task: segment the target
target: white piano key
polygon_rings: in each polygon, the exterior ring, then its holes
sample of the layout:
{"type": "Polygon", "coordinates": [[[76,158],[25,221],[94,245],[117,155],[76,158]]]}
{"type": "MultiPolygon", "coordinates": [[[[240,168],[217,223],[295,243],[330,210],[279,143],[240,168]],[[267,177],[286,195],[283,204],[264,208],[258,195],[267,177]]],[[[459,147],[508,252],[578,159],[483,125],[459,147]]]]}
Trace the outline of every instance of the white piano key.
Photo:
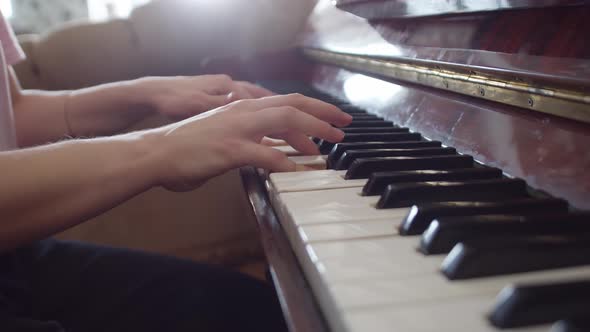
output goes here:
{"type": "Polygon", "coordinates": [[[329,283],[338,281],[367,280],[382,278],[388,278],[392,280],[437,273],[442,263],[444,256],[424,256],[417,253],[415,255],[403,254],[415,251],[417,244],[416,238],[392,236],[339,241],[318,242],[307,244],[306,252],[312,252],[317,258],[317,269],[321,270],[323,278],[329,283]]]}
{"type": "Polygon", "coordinates": [[[279,146],[273,146],[273,148],[280,151],[284,153],[288,156],[301,156],[302,154],[302,153],[291,146],[289,145],[281,145],[279,146]]]}
{"type": "Polygon", "coordinates": [[[271,196],[275,210],[292,245],[300,260],[305,260],[307,255],[306,242],[298,234],[297,225],[323,224],[330,223],[340,223],[350,220],[366,220],[371,217],[375,220],[390,220],[394,222],[406,216],[408,209],[377,210],[370,205],[376,202],[377,197],[362,197],[358,195],[358,188],[345,189],[305,192],[287,193],[271,196]]]}
{"type": "Polygon", "coordinates": [[[290,145],[285,141],[280,139],[277,139],[266,137],[262,140],[266,141],[264,143],[264,145],[276,147],[274,146],[286,146],[290,145]]]}
{"type": "Polygon", "coordinates": [[[396,220],[408,213],[409,208],[389,209],[376,209],[374,206],[380,198],[377,196],[360,196],[360,188],[345,188],[343,189],[323,190],[304,192],[295,192],[281,193],[277,202],[281,205],[278,209],[281,211],[282,217],[286,218],[295,225],[351,221],[357,220],[384,219],[389,219],[396,220]]]}
{"type": "MultiPolygon", "coordinates": [[[[315,292],[323,298],[320,302],[330,304],[325,310],[330,319],[340,320],[349,315],[355,309],[370,307],[377,309],[384,306],[398,306],[405,307],[419,303],[431,304],[439,302],[444,303],[465,297],[484,296],[489,307],[493,305],[493,297],[505,286],[514,282],[552,282],[590,278],[590,267],[580,267],[564,269],[458,281],[449,281],[437,271],[443,257],[430,256],[426,257],[413,250],[419,237],[398,237],[394,244],[391,238],[364,239],[360,241],[319,242],[308,245],[306,273],[315,292]],[[417,274],[403,274],[401,270],[408,272],[408,268],[417,274]],[[415,263],[421,261],[423,269],[415,267],[415,263]],[[312,245],[319,249],[320,255],[311,249],[312,245]],[[340,264],[335,266],[334,259],[340,264]],[[329,263],[324,264],[322,259],[329,263]]],[[[342,328],[348,323],[339,321],[333,325],[342,328]]],[[[389,329],[397,329],[398,325],[389,325],[389,329]]]]}
{"type": "Polygon", "coordinates": [[[318,170],[322,169],[326,169],[326,161],[327,155],[317,155],[315,156],[292,156],[288,158],[301,168],[304,166],[310,169],[318,170]]]}
{"type": "Polygon", "coordinates": [[[313,249],[317,257],[323,260],[345,257],[350,257],[354,256],[363,257],[378,257],[382,254],[392,254],[391,258],[397,253],[401,251],[409,252],[417,248],[417,237],[387,236],[389,237],[378,237],[367,239],[363,238],[350,240],[338,241],[312,242],[309,244],[313,249]]]}
{"type": "Polygon", "coordinates": [[[497,293],[512,280],[529,282],[546,281],[568,278],[590,278],[590,267],[585,267],[547,271],[540,273],[524,273],[503,277],[480,278],[457,282],[448,281],[438,270],[445,255],[425,256],[414,249],[418,246],[419,236],[407,237],[395,236],[396,232],[392,221],[371,221],[299,226],[299,238],[294,240],[308,243],[308,253],[314,254],[316,267],[324,283],[336,285],[335,294],[344,297],[337,302],[345,304],[366,305],[373,302],[380,303],[413,301],[420,297],[427,298],[460,296],[466,294],[489,292],[497,293]],[[416,289],[409,294],[403,294],[406,289],[416,289]],[[343,275],[347,278],[344,282],[338,282],[343,275]],[[355,238],[359,241],[348,241],[355,238]]]}
{"type": "MultiPolygon", "coordinates": [[[[345,322],[338,325],[346,325],[349,332],[389,332],[393,331],[414,332],[439,332],[443,331],[464,332],[496,332],[500,331],[489,323],[486,318],[495,297],[487,296],[476,296],[431,303],[423,302],[405,306],[390,306],[345,310],[341,318],[345,322]]],[[[503,329],[502,332],[549,332],[550,324],[516,329],[503,329]]]]}
{"type": "Polygon", "coordinates": [[[276,193],[288,192],[307,191],[330,189],[344,188],[363,187],[368,180],[364,179],[344,180],[345,171],[327,170],[316,170],[318,171],[300,172],[274,173],[270,175],[271,186],[276,193]]]}
{"type": "MultiPolygon", "coordinates": [[[[523,273],[506,276],[471,279],[463,281],[450,281],[438,272],[444,256],[425,256],[414,250],[418,243],[419,237],[390,237],[379,239],[374,238],[361,241],[347,241],[350,235],[346,233],[337,241],[342,232],[328,233],[330,243],[313,243],[313,239],[327,235],[321,233],[316,235],[313,231],[303,232],[300,226],[300,234],[306,235],[300,240],[310,242],[308,252],[313,253],[318,274],[324,284],[330,284],[338,302],[345,306],[409,302],[421,299],[453,297],[479,293],[497,293],[509,282],[544,282],[569,279],[590,278],[590,267],[579,267],[539,272],[523,273]],[[354,253],[346,251],[352,246],[354,253]],[[366,244],[366,240],[370,241],[370,245],[366,244]],[[346,275],[346,279],[339,279],[346,275]],[[388,250],[379,250],[386,247],[388,250]]],[[[360,232],[371,231],[378,236],[390,230],[390,222],[377,222],[354,223],[352,227],[376,225],[360,232]]],[[[328,226],[332,228],[343,224],[330,224],[328,225],[312,225],[301,227],[307,229],[328,226]]]]}
{"type": "Polygon", "coordinates": [[[370,257],[365,260],[364,265],[351,265],[349,260],[340,258],[331,259],[317,263],[319,269],[329,283],[347,280],[366,280],[387,277],[392,280],[412,277],[435,272],[440,265],[440,261],[435,259],[430,259],[424,262],[413,262],[398,260],[392,261],[391,264],[385,264],[383,260],[370,257]]]}
{"type": "Polygon", "coordinates": [[[338,223],[305,225],[298,227],[299,234],[304,242],[324,241],[343,240],[380,236],[397,235],[398,233],[397,228],[401,222],[397,221],[393,221],[389,218],[384,220],[375,220],[351,221],[338,223]]]}
{"type": "MultiPolygon", "coordinates": [[[[438,302],[450,299],[478,295],[496,296],[506,285],[517,283],[553,283],[563,281],[588,280],[590,276],[590,267],[575,267],[571,268],[532,272],[457,281],[450,281],[441,274],[435,272],[410,278],[400,279],[385,278],[331,282],[322,281],[328,288],[335,300],[342,308],[358,308],[391,305],[406,305],[418,302],[438,302]]],[[[362,265],[361,261],[357,262],[362,265]]]]}
{"type": "MultiPolygon", "coordinates": [[[[286,190],[273,198],[275,208],[318,300],[333,330],[340,331],[466,331],[498,331],[487,323],[485,315],[494,303],[494,297],[504,286],[516,281],[536,282],[590,277],[590,268],[577,268],[452,282],[447,280],[439,271],[444,256],[425,256],[417,252],[419,237],[402,237],[397,234],[397,227],[407,214],[409,209],[378,210],[373,207],[379,197],[360,197],[360,188],[350,188],[292,192],[286,190]],[[413,324],[411,320],[420,317],[422,307],[428,307],[426,321],[413,324]],[[463,316],[458,310],[469,311],[469,317],[462,323],[455,321],[463,316]],[[449,320],[444,316],[452,313],[457,318],[449,320]],[[395,311],[397,319],[390,318],[395,311]]],[[[280,186],[296,185],[297,179],[290,182],[285,176],[280,186]]],[[[547,331],[546,327],[517,330],[528,332],[547,331]]]]}
{"type": "MultiPolygon", "coordinates": [[[[338,319],[347,315],[344,311],[357,308],[401,305],[405,306],[420,302],[432,303],[479,295],[492,298],[505,286],[511,283],[552,282],[585,279],[590,278],[590,267],[581,267],[475,279],[458,281],[450,281],[437,271],[444,256],[424,256],[414,250],[420,237],[391,237],[387,238],[375,238],[358,241],[337,241],[310,243],[307,248],[309,257],[307,264],[314,263],[315,267],[307,267],[307,274],[314,289],[321,289],[320,295],[326,298],[320,302],[332,303],[327,316],[338,319]],[[311,248],[318,248],[319,254],[311,248]]],[[[336,226],[341,224],[307,225],[302,228],[312,228],[324,226],[336,226]]],[[[344,326],[342,321],[336,326],[344,326]]]]}

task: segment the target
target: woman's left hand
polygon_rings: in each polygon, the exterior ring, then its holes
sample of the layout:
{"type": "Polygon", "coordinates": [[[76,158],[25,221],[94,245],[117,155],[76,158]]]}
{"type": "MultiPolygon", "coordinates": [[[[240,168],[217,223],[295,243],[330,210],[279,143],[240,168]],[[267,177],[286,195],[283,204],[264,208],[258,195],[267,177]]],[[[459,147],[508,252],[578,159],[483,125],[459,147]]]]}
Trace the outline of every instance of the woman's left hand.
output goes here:
{"type": "Polygon", "coordinates": [[[156,112],[170,118],[177,120],[186,118],[223,106],[234,101],[245,99],[255,99],[275,95],[270,91],[248,82],[232,80],[228,75],[202,75],[200,76],[156,77],[141,78],[137,81],[142,92],[151,107],[156,112]]]}

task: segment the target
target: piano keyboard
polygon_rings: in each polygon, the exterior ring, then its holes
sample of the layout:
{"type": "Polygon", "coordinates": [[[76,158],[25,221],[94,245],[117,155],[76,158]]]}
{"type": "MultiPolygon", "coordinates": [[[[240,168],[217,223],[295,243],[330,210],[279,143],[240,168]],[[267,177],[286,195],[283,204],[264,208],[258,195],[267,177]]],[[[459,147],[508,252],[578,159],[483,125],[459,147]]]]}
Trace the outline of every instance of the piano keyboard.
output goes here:
{"type": "Polygon", "coordinates": [[[315,95],[321,99],[335,104],[354,116],[352,125],[344,129],[346,136],[339,145],[315,139],[323,156],[300,156],[290,147],[279,147],[303,168],[312,167],[314,171],[269,174],[267,185],[273,206],[332,331],[402,331],[406,332],[463,331],[550,331],[553,323],[565,319],[554,326],[555,331],[566,331],[590,311],[590,214],[570,211],[567,202],[530,189],[523,180],[508,178],[501,170],[478,164],[472,157],[458,154],[454,149],[424,138],[419,134],[326,95],[315,95]]]}

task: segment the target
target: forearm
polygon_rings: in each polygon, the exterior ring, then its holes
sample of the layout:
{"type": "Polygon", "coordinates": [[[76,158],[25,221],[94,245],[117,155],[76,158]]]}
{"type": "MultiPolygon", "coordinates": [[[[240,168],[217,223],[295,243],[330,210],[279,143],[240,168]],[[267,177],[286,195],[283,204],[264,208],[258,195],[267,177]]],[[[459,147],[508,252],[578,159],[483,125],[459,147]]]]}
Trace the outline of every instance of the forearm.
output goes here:
{"type": "Polygon", "coordinates": [[[89,137],[110,135],[121,131],[147,116],[151,110],[136,87],[138,81],[129,81],[102,85],[96,87],[70,91],[51,92],[31,90],[24,90],[14,99],[15,121],[19,145],[23,147],[53,142],[65,137],[89,137]]]}
{"type": "Polygon", "coordinates": [[[23,147],[37,145],[55,141],[70,135],[69,134],[65,119],[64,108],[66,93],[47,93],[39,91],[40,92],[24,92],[12,100],[14,111],[14,118],[17,135],[18,146],[23,147]]]}
{"type": "Polygon", "coordinates": [[[84,221],[113,207],[154,185],[157,171],[156,166],[156,154],[146,141],[150,139],[146,133],[133,133],[116,137],[91,140],[76,140],[24,150],[0,153],[0,172],[3,178],[2,190],[0,190],[0,209],[2,216],[0,223],[0,251],[11,249],[28,242],[48,236],[84,221]]]}

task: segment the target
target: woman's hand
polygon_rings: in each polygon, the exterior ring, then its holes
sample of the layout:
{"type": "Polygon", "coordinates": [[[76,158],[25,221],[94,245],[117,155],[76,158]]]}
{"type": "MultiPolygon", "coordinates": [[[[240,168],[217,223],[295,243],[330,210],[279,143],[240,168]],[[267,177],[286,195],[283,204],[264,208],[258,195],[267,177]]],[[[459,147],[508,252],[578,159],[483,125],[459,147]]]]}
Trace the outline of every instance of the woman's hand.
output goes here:
{"type": "Polygon", "coordinates": [[[137,80],[139,90],[152,109],[161,114],[173,119],[182,119],[202,113],[241,99],[251,99],[272,96],[273,92],[250,83],[241,81],[233,81],[228,75],[203,75],[198,76],[158,77],[148,77],[137,80]]]}
{"type": "Polygon", "coordinates": [[[157,167],[158,183],[171,190],[178,191],[190,190],[199,186],[210,178],[242,165],[251,165],[275,171],[293,171],[296,165],[283,153],[260,143],[265,136],[284,140],[298,150],[306,154],[318,154],[318,149],[308,136],[314,136],[333,142],[339,142],[344,136],[342,131],[332,126],[346,126],[352,120],[351,116],[341,111],[335,106],[297,94],[275,96],[234,102],[210,112],[176,123],[149,131],[145,134],[146,139],[151,140],[160,161],[157,167]]]}

